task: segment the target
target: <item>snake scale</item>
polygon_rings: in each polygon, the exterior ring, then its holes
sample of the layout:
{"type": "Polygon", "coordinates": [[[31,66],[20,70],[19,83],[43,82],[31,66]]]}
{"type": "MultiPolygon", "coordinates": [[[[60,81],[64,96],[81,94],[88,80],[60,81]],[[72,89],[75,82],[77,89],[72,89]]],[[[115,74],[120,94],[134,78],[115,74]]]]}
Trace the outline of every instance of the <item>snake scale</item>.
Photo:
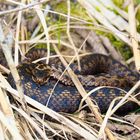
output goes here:
{"type": "MultiPolygon", "coordinates": [[[[80,102],[82,98],[76,87],[74,85],[68,73],[66,73],[60,78],[61,75],[65,69],[65,68],[59,58],[50,58],[48,66],[44,61],[33,63],[31,62],[35,60],[46,56],[47,50],[45,49],[33,49],[26,54],[27,59],[22,62],[18,67],[18,71],[21,78],[22,86],[23,84],[24,93],[35,100],[41,103],[58,112],[73,113],[78,109],[80,102]],[[59,78],[59,81],[54,89],[54,86],[59,78]]],[[[96,91],[90,95],[91,99],[95,101],[98,105],[100,110],[102,113],[106,112],[112,100],[117,97],[124,96],[126,93],[123,91],[128,91],[140,78],[140,73],[134,72],[119,62],[108,56],[101,54],[89,54],[80,58],[80,62],[81,70],[78,70],[77,62],[72,63],[70,66],[79,79],[86,91],[88,92],[94,89],[99,86],[107,86],[100,89],[96,91]]],[[[137,104],[131,101],[129,101],[117,110],[117,114],[125,114],[139,107],[137,104]]],[[[8,77],[9,82],[15,89],[15,85],[11,73],[8,77]]]]}

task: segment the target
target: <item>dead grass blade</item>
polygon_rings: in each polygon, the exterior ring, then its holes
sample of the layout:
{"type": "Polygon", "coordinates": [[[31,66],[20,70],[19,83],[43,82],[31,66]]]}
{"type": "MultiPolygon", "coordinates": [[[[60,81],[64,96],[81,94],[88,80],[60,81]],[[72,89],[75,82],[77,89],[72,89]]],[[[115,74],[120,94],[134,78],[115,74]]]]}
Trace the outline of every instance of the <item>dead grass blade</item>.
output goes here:
{"type": "Polygon", "coordinates": [[[128,7],[129,19],[130,32],[132,44],[134,57],[135,61],[136,68],[139,72],[140,70],[140,51],[138,41],[138,34],[136,30],[137,29],[136,24],[136,19],[135,18],[136,14],[135,16],[134,4],[133,0],[130,0],[130,3],[128,7]]]}

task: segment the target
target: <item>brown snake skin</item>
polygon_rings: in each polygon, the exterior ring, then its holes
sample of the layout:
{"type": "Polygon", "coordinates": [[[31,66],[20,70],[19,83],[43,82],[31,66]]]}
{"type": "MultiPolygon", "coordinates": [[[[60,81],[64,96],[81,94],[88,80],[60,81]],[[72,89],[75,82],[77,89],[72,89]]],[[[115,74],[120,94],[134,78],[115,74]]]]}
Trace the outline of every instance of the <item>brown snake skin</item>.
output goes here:
{"type": "MultiPolygon", "coordinates": [[[[135,84],[138,78],[134,79],[132,77],[124,78],[127,77],[127,72],[125,76],[123,72],[123,76],[121,73],[116,74],[114,70],[111,69],[106,67],[105,64],[108,65],[114,65],[110,63],[112,62],[111,61],[105,62],[104,57],[105,56],[100,54],[101,59],[99,60],[95,60],[95,62],[97,62],[97,64],[100,62],[99,66],[93,63],[93,64],[88,61],[90,60],[86,60],[85,61],[86,57],[83,58],[84,62],[81,62],[82,72],[77,71],[78,69],[77,64],[72,64],[71,67],[77,74],[77,76],[83,86],[107,86],[122,87],[131,86],[135,84]],[[91,73],[87,74],[89,68],[92,68],[91,73]],[[97,68],[93,68],[94,64],[95,66],[97,68]],[[87,65],[82,65],[85,63],[87,65]],[[102,68],[101,71],[99,68],[102,68]],[[97,73],[96,71],[97,69],[97,73]]],[[[55,59],[50,60],[49,66],[48,64],[47,67],[49,70],[49,75],[56,79],[57,79],[66,85],[70,85],[74,86],[74,85],[70,77],[67,72],[62,75],[64,76],[61,76],[65,68],[59,58],[55,58],[55,59]]],[[[30,59],[26,60],[24,61],[29,63],[40,58],[41,57],[45,57],[47,56],[47,52],[46,49],[42,49],[38,50],[31,50],[28,54],[27,52],[26,57],[30,59]]],[[[41,75],[36,73],[35,75],[33,74],[39,66],[43,66],[43,68],[42,68],[45,73],[46,69],[46,66],[45,61],[43,62],[39,62],[38,65],[32,63],[29,68],[33,75],[36,77],[41,75]]],[[[122,71],[124,71],[120,65],[116,64],[116,70],[122,71]]],[[[44,82],[42,80],[42,84],[46,82],[48,81],[44,79],[45,76],[42,76],[44,80],[44,82]]],[[[124,70],[128,70],[127,68],[124,70]]],[[[91,57],[87,56],[89,57],[88,59],[91,57]]],[[[40,79],[39,76],[38,79],[40,79]]]]}
{"type": "MultiPolygon", "coordinates": [[[[46,57],[46,49],[33,49],[26,55],[27,59],[22,62],[18,67],[18,69],[24,89],[24,93],[32,98],[45,105],[47,102],[48,107],[58,112],[66,112],[71,113],[75,112],[78,108],[81,100],[81,96],[74,85],[68,73],[66,73],[60,78],[61,75],[65,68],[59,58],[50,58],[49,64],[47,66],[43,61],[35,63],[30,63],[33,61],[42,57],[46,57]],[[54,90],[54,84],[59,80],[57,85],[54,90]],[[49,98],[50,96],[51,94],[51,98],[49,98]]],[[[107,56],[100,54],[93,54],[82,57],[80,60],[81,67],[81,71],[79,71],[76,62],[70,65],[70,66],[77,76],[87,92],[99,86],[112,86],[110,87],[104,87],[99,90],[94,92],[91,96],[92,99],[96,101],[98,105],[101,112],[105,112],[108,108],[110,103],[115,97],[124,96],[125,94],[123,90],[127,91],[138,81],[140,77],[139,74],[130,70],[119,62],[107,56]],[[118,89],[118,88],[122,88],[124,90],[118,89]]],[[[124,114],[135,109],[139,107],[135,102],[129,102],[124,105],[118,111],[119,114],[124,114]]],[[[15,84],[10,74],[8,78],[12,86],[15,87],[15,84]]],[[[3,60],[0,59],[1,64],[3,60]]]]}

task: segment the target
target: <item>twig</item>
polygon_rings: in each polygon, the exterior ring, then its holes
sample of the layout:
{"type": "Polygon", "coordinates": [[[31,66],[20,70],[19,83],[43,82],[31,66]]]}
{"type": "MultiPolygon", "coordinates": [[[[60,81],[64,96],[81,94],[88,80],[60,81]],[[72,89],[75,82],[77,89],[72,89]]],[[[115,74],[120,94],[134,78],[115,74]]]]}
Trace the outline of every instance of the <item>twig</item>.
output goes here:
{"type": "Polygon", "coordinates": [[[21,109],[20,109],[13,105],[11,105],[11,107],[24,117],[37,131],[41,136],[44,140],[48,140],[48,138],[47,137],[41,129],[42,128],[38,128],[40,127],[35,123],[36,122],[32,120],[30,116],[21,109]]]}
{"type": "MultiPolygon", "coordinates": [[[[79,64],[79,59],[77,50],[75,45],[70,34],[70,16],[71,18],[70,13],[70,0],[67,0],[68,11],[67,24],[67,34],[70,42],[75,52],[75,53],[78,63],[79,64]]],[[[78,67],[79,69],[81,68],[79,67],[78,67]]],[[[78,65],[78,66],[79,66],[79,65],[78,65]]]]}
{"type": "Polygon", "coordinates": [[[122,104],[127,100],[125,99],[129,99],[128,98],[140,85],[140,79],[129,91],[119,102],[112,110],[111,113],[112,115],[121,105],[122,107],[122,104]]]}
{"type": "Polygon", "coordinates": [[[2,65],[0,63],[0,72],[1,70],[8,74],[10,73],[10,70],[2,65]]]}
{"type": "Polygon", "coordinates": [[[125,42],[129,45],[132,46],[132,45],[128,37],[128,36],[127,32],[125,35],[124,33],[120,31],[115,27],[111,24],[110,23],[98,10],[89,3],[89,1],[79,0],[77,1],[86,9],[89,14],[90,15],[96,19],[102,24],[110,31],[115,35],[125,42]]]}
{"type": "Polygon", "coordinates": [[[24,98],[23,90],[21,84],[20,78],[17,70],[14,64],[14,62],[12,56],[11,50],[10,46],[11,47],[13,43],[12,35],[11,33],[6,36],[8,37],[5,37],[2,29],[2,27],[0,24],[0,33],[1,37],[0,40],[0,44],[2,47],[3,52],[7,61],[9,67],[12,75],[16,84],[17,89],[19,93],[21,102],[23,108],[26,109],[26,104],[24,98]]]}
{"type": "Polygon", "coordinates": [[[18,54],[19,44],[18,46],[19,40],[20,29],[21,23],[22,11],[19,11],[17,18],[17,22],[16,31],[15,44],[15,48],[14,46],[15,52],[14,50],[15,54],[14,52],[14,58],[15,64],[17,67],[18,63],[19,55],[18,54]]]}
{"type": "MultiPolygon", "coordinates": [[[[81,84],[79,80],[71,69],[70,68],[66,70],[68,71],[68,72],[72,79],[72,80],[74,83],[77,89],[83,98],[84,97],[87,95],[87,94],[85,90],[81,84]]],[[[97,105],[94,105],[90,98],[91,97],[87,97],[85,101],[88,105],[93,114],[95,114],[96,119],[100,124],[104,121],[103,120],[100,113],[99,112],[96,106],[97,105]]],[[[107,135],[110,140],[115,140],[115,138],[111,132],[107,127],[105,127],[105,131],[107,135]]],[[[68,64],[67,63],[64,59],[65,58],[61,57],[60,58],[65,66],[66,68],[68,64]]],[[[58,54],[60,55],[59,51],[56,47],[54,48],[57,53],[58,54]]]]}
{"type": "Polygon", "coordinates": [[[139,72],[140,69],[140,50],[137,39],[138,35],[137,37],[136,24],[135,13],[133,0],[131,0],[128,8],[129,18],[130,32],[131,38],[133,49],[134,56],[136,68],[139,72]]]}
{"type": "Polygon", "coordinates": [[[45,40],[47,43],[46,42],[47,46],[47,56],[46,63],[48,64],[49,63],[50,49],[50,44],[49,39],[48,28],[46,22],[45,16],[41,9],[39,5],[36,5],[34,8],[36,11],[38,15],[38,17],[39,17],[43,27],[45,36],[45,40]]]}
{"type": "MultiPolygon", "coordinates": [[[[45,106],[29,97],[25,95],[25,98],[27,102],[28,103],[38,109],[50,116],[56,120],[60,122],[73,130],[83,137],[88,140],[96,140],[96,137],[92,134],[83,128],[79,125],[78,125],[70,120],[61,115],[45,106]]],[[[1,83],[0,87],[4,88],[5,89],[14,95],[14,96],[19,97],[18,93],[15,89],[8,87],[10,86],[4,87],[1,83]]]]}
{"type": "Polygon", "coordinates": [[[22,138],[17,132],[14,128],[13,125],[11,125],[7,119],[6,120],[5,116],[1,110],[0,111],[0,123],[1,121],[3,125],[6,126],[6,127],[10,133],[13,137],[13,140],[18,140],[16,139],[20,140],[24,140],[22,138]]]}
{"type": "MultiPolygon", "coordinates": [[[[5,95],[5,91],[2,91],[1,87],[0,90],[0,98],[1,100],[0,105],[2,109],[1,112],[2,110],[1,114],[3,111],[3,115],[4,115],[6,120],[3,120],[1,117],[1,121],[3,121],[1,122],[8,121],[4,123],[1,123],[7,126],[4,127],[7,127],[9,129],[11,128],[9,126],[13,126],[12,127],[12,130],[13,130],[15,134],[11,134],[13,133],[10,134],[14,136],[12,137],[16,140],[16,138],[19,138],[21,140],[22,140],[22,139],[21,135],[20,135],[18,130],[16,124],[13,113],[12,108],[11,109],[10,104],[6,94],[5,95]],[[8,122],[8,124],[6,123],[8,122]],[[9,125],[8,127],[7,125],[8,125],[9,125]]],[[[2,77],[1,73],[0,74],[2,77]]],[[[10,131],[11,133],[11,130],[9,130],[10,131]]]]}
{"type": "Polygon", "coordinates": [[[47,2],[49,0],[41,0],[43,1],[33,3],[32,5],[32,3],[24,6],[22,7],[17,8],[13,9],[0,12],[0,16],[7,14],[11,14],[11,13],[20,11],[25,10],[29,8],[32,8],[33,6],[47,2]]]}

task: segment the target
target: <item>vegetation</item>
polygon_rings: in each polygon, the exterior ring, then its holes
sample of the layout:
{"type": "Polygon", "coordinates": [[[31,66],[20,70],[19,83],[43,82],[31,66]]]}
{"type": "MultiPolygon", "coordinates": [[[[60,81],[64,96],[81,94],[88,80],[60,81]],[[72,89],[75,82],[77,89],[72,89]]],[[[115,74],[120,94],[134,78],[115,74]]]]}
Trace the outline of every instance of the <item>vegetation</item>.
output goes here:
{"type": "MultiPolygon", "coordinates": [[[[29,0],[13,1],[15,0],[8,0],[4,1],[0,1],[1,6],[0,9],[0,47],[7,56],[10,69],[4,68],[0,65],[0,70],[6,74],[13,71],[17,85],[17,90],[12,89],[8,82],[6,80],[4,76],[0,73],[0,104],[1,108],[0,115],[0,139],[14,140],[31,139],[44,139],[42,140],[52,139],[60,137],[64,139],[105,139],[107,138],[111,140],[118,139],[140,139],[140,117],[136,113],[125,117],[125,122],[123,117],[113,116],[111,115],[111,111],[107,114],[100,114],[95,105],[92,105],[92,113],[88,113],[81,111],[74,114],[66,114],[53,112],[46,107],[36,102],[23,94],[22,87],[19,82],[20,78],[18,75],[15,65],[20,64],[21,59],[25,59],[25,55],[32,47],[43,48],[47,48],[48,50],[47,58],[52,57],[62,57],[62,61],[70,62],[72,58],[78,58],[79,54],[82,55],[93,51],[100,53],[104,53],[111,56],[121,62],[129,64],[134,63],[136,64],[136,69],[140,71],[140,51],[139,47],[140,37],[140,11],[139,0],[135,0],[134,4],[132,0],[105,0],[107,1],[99,0],[92,1],[90,0],[69,0],[65,1],[61,0],[53,1],[40,0],[39,2],[35,1],[34,3],[29,0]],[[43,118],[38,115],[38,111],[42,114],[46,114],[57,120],[52,122],[43,118]],[[10,56],[10,48],[14,48],[14,63],[12,63],[12,56],[10,56]],[[14,100],[14,104],[8,101],[9,99],[9,94],[13,96],[14,100]],[[51,57],[51,52],[55,53],[57,54],[51,57]],[[8,95],[5,91],[9,91],[8,95]]],[[[75,87],[82,89],[80,84],[75,87]]],[[[139,86],[139,82],[134,88],[135,89],[139,86]]],[[[87,104],[91,107],[90,100],[87,104]]],[[[133,91],[129,91],[129,95],[133,93],[133,91]]],[[[81,95],[87,94],[82,91],[81,95]]]]}

